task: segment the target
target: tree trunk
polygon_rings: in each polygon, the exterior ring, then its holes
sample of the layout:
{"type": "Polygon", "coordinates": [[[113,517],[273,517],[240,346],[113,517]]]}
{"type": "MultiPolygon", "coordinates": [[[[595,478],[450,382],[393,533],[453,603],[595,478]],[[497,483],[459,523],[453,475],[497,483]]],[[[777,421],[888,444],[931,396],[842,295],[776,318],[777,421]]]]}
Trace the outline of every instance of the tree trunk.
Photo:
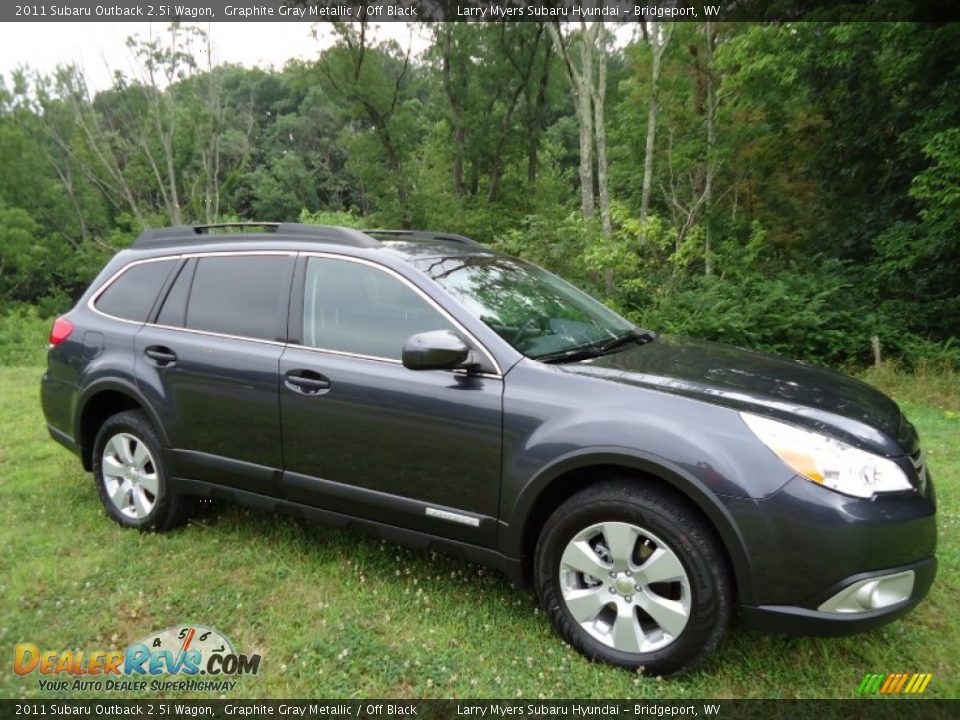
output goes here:
{"type": "Polygon", "coordinates": [[[405,169],[402,160],[397,151],[389,132],[384,130],[381,135],[381,143],[387,156],[388,164],[396,179],[396,194],[400,212],[402,229],[412,229],[412,219],[409,206],[409,195],[405,180],[405,169]]]}
{"type": "Polygon", "coordinates": [[[597,83],[593,89],[594,133],[596,142],[597,160],[597,173],[600,207],[603,231],[606,237],[612,236],[612,224],[610,212],[610,203],[608,179],[608,169],[605,127],[605,100],[607,76],[607,57],[606,50],[607,36],[601,23],[595,23],[601,27],[599,31],[601,39],[598,56],[598,72],[597,83]]]}
{"type": "Polygon", "coordinates": [[[170,210],[171,224],[178,225],[182,223],[182,211],[177,184],[172,137],[172,132],[173,128],[171,124],[171,137],[165,145],[166,163],[168,180],[170,188],[171,202],[170,210]]]}
{"type": "Polygon", "coordinates": [[[203,162],[204,174],[204,215],[207,223],[214,223],[219,215],[220,193],[219,179],[221,164],[221,138],[225,121],[226,108],[222,96],[221,77],[214,66],[213,57],[213,45],[207,35],[207,60],[204,104],[211,126],[205,129],[207,137],[198,139],[198,145],[206,144],[207,148],[204,152],[203,162]]]}
{"type": "Polygon", "coordinates": [[[595,28],[591,31],[585,30],[581,39],[581,63],[579,71],[573,64],[559,27],[559,23],[554,22],[547,26],[558,52],[563,60],[574,101],[579,131],[579,145],[580,157],[579,172],[581,191],[581,208],[584,218],[589,219],[595,215],[595,206],[593,188],[593,118],[592,114],[590,85],[592,81],[593,69],[592,65],[593,43],[595,28]]]}
{"type": "Polygon", "coordinates": [[[527,178],[528,186],[532,187],[536,184],[539,172],[539,156],[538,158],[540,136],[544,123],[544,110],[546,106],[546,95],[549,83],[549,74],[552,56],[551,43],[545,43],[544,50],[543,66],[541,72],[533,111],[528,130],[528,157],[527,178]]]}
{"type": "MultiPolygon", "coordinates": [[[[605,102],[607,75],[607,54],[606,50],[607,38],[606,32],[601,23],[594,23],[599,26],[598,71],[596,84],[591,88],[594,116],[594,132],[597,156],[597,176],[602,230],[605,237],[612,238],[612,226],[609,191],[607,153],[605,127],[605,102]]],[[[604,282],[606,295],[611,298],[616,292],[613,268],[608,266],[604,271],[604,282]]]]}
{"type": "Polygon", "coordinates": [[[652,48],[652,68],[644,162],[644,172],[642,188],[640,218],[641,222],[645,222],[648,217],[653,175],[654,155],[656,128],[658,112],[658,100],[662,58],[672,35],[672,26],[651,21],[650,41],[652,48]]]}
{"type": "Polygon", "coordinates": [[[457,113],[454,117],[455,130],[454,135],[454,151],[453,176],[454,192],[459,197],[463,197],[464,193],[464,153],[466,134],[462,119],[457,113]]]}
{"type": "Polygon", "coordinates": [[[508,137],[513,116],[524,86],[518,84],[509,102],[500,124],[500,130],[496,142],[494,150],[493,164],[490,173],[490,178],[487,202],[492,203],[497,199],[503,164],[503,148],[508,137]]]}
{"type": "Polygon", "coordinates": [[[579,172],[581,188],[581,201],[582,211],[585,218],[593,218],[595,214],[595,205],[593,185],[593,132],[594,134],[590,85],[593,73],[593,58],[592,37],[588,38],[585,33],[581,43],[581,72],[575,81],[580,132],[580,165],[579,172]]]}
{"type": "Polygon", "coordinates": [[[81,71],[73,67],[73,82],[83,95],[70,95],[70,106],[76,126],[80,128],[87,145],[97,162],[80,166],[90,181],[103,192],[105,198],[116,207],[125,204],[137,220],[139,227],[147,226],[138,198],[124,174],[116,153],[110,142],[109,135],[101,125],[87,93],[86,83],[81,71]],[[98,164],[102,172],[96,170],[98,164]]]}
{"type": "MultiPolygon", "coordinates": [[[[529,129],[529,118],[530,86],[543,36],[543,24],[539,23],[532,39],[521,37],[516,45],[519,52],[515,55],[510,46],[510,40],[504,32],[505,26],[501,25],[500,44],[514,72],[516,85],[510,93],[501,119],[493,148],[492,161],[489,173],[489,184],[487,198],[488,203],[493,203],[498,197],[504,164],[504,148],[511,135],[513,118],[520,101],[521,96],[525,97],[527,108],[527,125],[529,129]]],[[[505,89],[510,87],[505,83],[505,89]]]]}
{"type": "MultiPolygon", "coordinates": [[[[148,74],[153,92],[150,95],[149,100],[153,107],[156,128],[164,155],[168,202],[168,213],[172,225],[179,225],[182,221],[182,211],[180,202],[173,146],[173,141],[176,129],[175,109],[172,98],[168,97],[157,82],[151,64],[148,74]]],[[[178,36],[179,25],[171,23],[170,28],[170,40],[171,48],[170,65],[166,70],[167,85],[172,84],[177,76],[178,55],[181,51],[178,36]]]]}
{"type": "Polygon", "coordinates": [[[711,221],[712,187],[715,168],[715,150],[717,141],[716,132],[715,116],[717,103],[715,80],[713,72],[713,58],[715,35],[715,28],[714,23],[708,21],[705,25],[705,41],[706,86],[707,90],[706,107],[707,151],[706,162],[706,176],[704,192],[705,224],[705,244],[704,249],[705,275],[710,276],[713,272],[711,221]]]}
{"type": "Polygon", "coordinates": [[[466,140],[466,131],[464,119],[464,99],[461,95],[461,89],[459,79],[454,77],[452,65],[453,53],[453,28],[443,26],[443,56],[442,63],[444,87],[450,104],[453,127],[453,179],[454,191],[457,197],[463,197],[464,191],[463,171],[466,140]]]}

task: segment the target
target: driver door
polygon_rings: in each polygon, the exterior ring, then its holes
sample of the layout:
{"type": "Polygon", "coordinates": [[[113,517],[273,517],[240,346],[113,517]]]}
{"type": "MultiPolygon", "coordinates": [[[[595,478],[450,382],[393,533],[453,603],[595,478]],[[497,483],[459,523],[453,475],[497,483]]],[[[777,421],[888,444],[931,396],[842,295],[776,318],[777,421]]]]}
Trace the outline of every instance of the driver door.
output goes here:
{"type": "Polygon", "coordinates": [[[484,546],[494,547],[500,478],[501,430],[503,379],[441,370],[417,371],[405,369],[400,360],[403,342],[414,333],[442,329],[459,331],[445,314],[401,276],[372,262],[346,257],[306,256],[299,260],[291,317],[293,338],[280,359],[280,398],[284,459],[282,494],[291,501],[484,546]]]}

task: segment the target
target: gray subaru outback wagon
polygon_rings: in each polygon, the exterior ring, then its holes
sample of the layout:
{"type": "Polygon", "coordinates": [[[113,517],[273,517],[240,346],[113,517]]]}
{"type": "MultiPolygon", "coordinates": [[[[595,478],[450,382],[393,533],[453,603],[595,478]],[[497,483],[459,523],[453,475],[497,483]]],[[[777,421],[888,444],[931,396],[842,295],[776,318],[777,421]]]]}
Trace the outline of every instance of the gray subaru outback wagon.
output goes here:
{"type": "Polygon", "coordinates": [[[935,495],[914,428],[891,399],[858,380],[775,356],[646,331],[539,267],[452,234],[261,224],[150,229],[108,263],[76,305],[54,323],[41,396],[50,434],[91,470],[107,513],[124,527],[165,531],[185,522],[197,497],[215,498],[361,530],[416,547],[441,550],[498,568],[518,582],[531,582],[560,635],[588,657],[664,676],[689,671],[714,652],[736,610],[748,627],[802,634],[841,634],[874,628],[906,613],[924,597],[935,577],[935,495]]]}

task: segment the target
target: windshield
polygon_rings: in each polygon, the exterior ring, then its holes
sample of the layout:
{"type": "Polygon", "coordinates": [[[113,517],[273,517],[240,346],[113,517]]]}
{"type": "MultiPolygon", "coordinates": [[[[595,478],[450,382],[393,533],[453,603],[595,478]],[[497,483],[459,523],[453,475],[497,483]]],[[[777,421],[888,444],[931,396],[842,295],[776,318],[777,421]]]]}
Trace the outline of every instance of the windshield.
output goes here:
{"type": "Polygon", "coordinates": [[[536,359],[546,358],[585,348],[603,345],[638,331],[635,326],[577,288],[543,269],[512,258],[484,256],[453,257],[417,259],[413,262],[455,297],[472,313],[484,322],[521,353],[536,359]]]}

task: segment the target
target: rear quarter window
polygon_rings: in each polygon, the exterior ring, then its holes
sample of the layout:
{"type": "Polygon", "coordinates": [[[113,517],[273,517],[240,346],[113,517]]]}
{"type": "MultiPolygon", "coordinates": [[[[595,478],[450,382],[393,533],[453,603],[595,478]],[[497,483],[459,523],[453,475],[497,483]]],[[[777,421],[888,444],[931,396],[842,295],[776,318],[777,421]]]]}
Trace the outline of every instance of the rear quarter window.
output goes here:
{"type": "Polygon", "coordinates": [[[137,322],[145,322],[161,288],[178,260],[171,259],[159,261],[147,262],[129,266],[100,293],[94,303],[94,307],[101,312],[114,317],[137,322]]]}

